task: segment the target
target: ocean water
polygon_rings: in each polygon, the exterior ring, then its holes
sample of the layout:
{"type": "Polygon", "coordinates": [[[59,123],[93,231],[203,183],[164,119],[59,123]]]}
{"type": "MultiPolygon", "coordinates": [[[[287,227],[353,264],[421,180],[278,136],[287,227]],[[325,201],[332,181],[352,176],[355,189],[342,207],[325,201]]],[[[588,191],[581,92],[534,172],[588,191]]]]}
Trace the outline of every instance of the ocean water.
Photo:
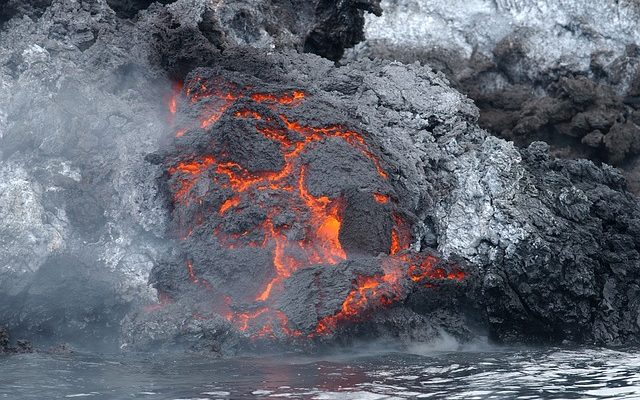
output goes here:
{"type": "Polygon", "coordinates": [[[597,348],[547,349],[482,348],[440,351],[436,348],[415,346],[402,352],[385,350],[380,346],[349,351],[341,350],[322,356],[275,355],[221,359],[191,354],[132,354],[102,355],[79,353],[68,355],[35,354],[0,357],[0,399],[312,399],[326,400],[339,399],[512,399],[640,399],[640,350],[618,351],[597,348]]]}

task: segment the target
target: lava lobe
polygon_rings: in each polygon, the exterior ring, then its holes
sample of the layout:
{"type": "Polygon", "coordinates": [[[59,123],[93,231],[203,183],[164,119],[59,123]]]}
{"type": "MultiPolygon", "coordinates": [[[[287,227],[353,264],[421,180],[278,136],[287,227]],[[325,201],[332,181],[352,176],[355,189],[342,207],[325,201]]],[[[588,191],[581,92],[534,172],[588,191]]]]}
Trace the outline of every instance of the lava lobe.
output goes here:
{"type": "MultiPolygon", "coordinates": [[[[399,209],[393,179],[377,146],[365,133],[317,115],[313,90],[276,86],[245,77],[222,75],[211,69],[198,69],[192,73],[184,84],[175,85],[174,94],[168,102],[170,118],[175,128],[173,142],[162,156],[166,173],[164,177],[173,216],[172,227],[178,243],[175,261],[155,267],[152,278],[165,303],[187,295],[196,296],[201,308],[191,318],[204,319],[220,315],[239,331],[250,337],[315,337],[335,333],[340,327],[364,320],[377,310],[402,302],[416,287],[430,287],[442,280],[463,280],[464,272],[455,266],[445,265],[432,255],[411,251],[411,217],[399,209]]],[[[151,313],[161,306],[149,307],[151,313]]]]}

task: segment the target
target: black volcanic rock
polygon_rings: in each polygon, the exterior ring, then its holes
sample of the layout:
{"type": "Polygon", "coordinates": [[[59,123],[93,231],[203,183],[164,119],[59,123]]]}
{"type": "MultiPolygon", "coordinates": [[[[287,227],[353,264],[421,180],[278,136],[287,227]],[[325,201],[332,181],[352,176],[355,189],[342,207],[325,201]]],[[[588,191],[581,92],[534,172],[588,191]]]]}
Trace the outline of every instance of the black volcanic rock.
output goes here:
{"type": "Polygon", "coordinates": [[[330,0],[320,0],[316,7],[316,25],[310,32],[304,42],[304,50],[335,61],[341,59],[345,48],[349,48],[364,40],[364,10],[380,17],[382,10],[379,0],[353,0],[338,2],[330,0]]]}
{"type": "Polygon", "coordinates": [[[586,158],[624,169],[632,193],[640,194],[640,149],[638,142],[640,125],[633,119],[639,108],[640,56],[637,29],[639,9],[633,2],[604,1],[599,3],[555,1],[501,2],[478,1],[478,7],[462,7],[445,0],[434,0],[428,3],[413,0],[395,1],[386,0],[381,3],[386,13],[380,18],[368,18],[367,39],[349,58],[369,56],[411,63],[419,61],[445,73],[453,86],[473,99],[480,110],[479,126],[524,148],[535,141],[547,141],[554,156],[571,159],[586,158]]]}
{"type": "Polygon", "coordinates": [[[0,353],[6,352],[8,350],[9,344],[9,336],[5,328],[0,328],[0,353]]]}
{"type": "Polygon", "coordinates": [[[51,5],[52,0],[5,0],[0,5],[0,26],[5,22],[16,16],[26,15],[32,18],[38,18],[44,11],[47,7],[51,5]]]}
{"type": "Polygon", "coordinates": [[[6,354],[33,353],[33,348],[32,344],[28,341],[24,340],[17,340],[15,346],[11,346],[10,341],[9,335],[6,329],[0,326],[0,355],[6,354]]]}
{"type": "MultiPolygon", "coordinates": [[[[339,68],[295,53],[264,55],[244,51],[220,59],[215,70],[197,70],[192,77],[205,77],[201,82],[231,82],[233,87],[250,87],[275,96],[297,89],[308,94],[297,107],[277,106],[275,114],[263,114],[276,120],[279,112],[304,126],[339,125],[361,134],[388,173],[391,189],[380,186],[375,188],[395,198],[393,208],[409,221],[413,248],[428,252],[426,242],[446,258],[459,258],[468,276],[461,283],[453,281],[446,285],[466,287],[462,292],[440,292],[408,287],[410,301],[422,305],[432,296],[441,307],[439,329],[465,337],[470,325],[483,326],[497,340],[507,342],[570,342],[610,344],[635,343],[639,334],[636,319],[638,304],[633,293],[640,277],[638,230],[640,226],[640,210],[636,198],[626,191],[624,178],[613,167],[599,167],[588,161],[558,161],[549,156],[547,146],[538,142],[523,151],[476,128],[477,111],[465,97],[448,88],[442,78],[425,67],[385,62],[359,61],[339,68]]],[[[183,259],[196,256],[193,269],[197,277],[204,277],[220,290],[225,281],[218,273],[231,273],[238,260],[223,268],[228,252],[207,233],[215,230],[215,223],[198,225],[180,246],[178,261],[155,269],[156,283],[162,285],[166,271],[179,270],[185,285],[170,294],[176,298],[192,291],[183,259]]],[[[189,129],[162,153],[167,170],[186,160],[195,160],[217,148],[215,138],[227,129],[228,121],[240,108],[226,108],[211,130],[189,129]]],[[[216,185],[196,183],[190,190],[194,200],[185,208],[174,202],[173,229],[180,234],[184,221],[214,221],[226,195],[214,195],[216,185]]],[[[293,312],[286,300],[279,305],[297,329],[311,324],[308,319],[322,319],[303,312],[330,304],[308,292],[293,312]]],[[[194,108],[186,101],[179,104],[179,124],[197,120],[201,105],[194,108]]],[[[360,200],[354,212],[366,215],[385,215],[383,210],[360,200]]],[[[350,166],[356,162],[347,153],[331,150],[334,160],[322,162],[350,166]]],[[[185,175],[168,174],[171,197],[175,195],[185,175]]],[[[284,286],[307,291],[309,284],[299,284],[302,275],[284,286]]],[[[266,219],[267,212],[251,214],[249,227],[266,219]]],[[[380,264],[368,260],[365,275],[376,275],[380,264]]],[[[369,179],[360,172],[357,179],[366,193],[369,179]]],[[[317,182],[337,182],[326,170],[317,182]]],[[[321,190],[315,194],[351,193],[337,185],[335,192],[321,190]]],[[[410,327],[409,320],[399,323],[401,312],[394,317],[398,327],[410,327]]],[[[374,257],[377,247],[364,247],[362,252],[374,257]]],[[[419,306],[411,310],[423,315],[429,307],[419,306]]],[[[258,112],[257,105],[243,102],[243,107],[258,112]]],[[[246,240],[260,242],[261,236],[247,236],[246,240]]],[[[350,270],[343,262],[336,268],[350,270]]],[[[402,300],[392,308],[404,308],[402,300]]],[[[250,275],[252,284],[260,273],[250,275]]],[[[358,285],[352,274],[352,289],[358,285]]],[[[246,211],[250,204],[237,206],[246,211]]],[[[326,287],[339,288],[337,282],[326,287]]],[[[339,306],[327,306],[337,312],[339,306]]]]}
{"type": "Polygon", "coordinates": [[[157,2],[161,4],[168,4],[173,2],[176,0],[106,0],[110,8],[114,10],[119,17],[126,18],[133,18],[139,11],[147,9],[150,5],[157,2]]]}
{"type": "Polygon", "coordinates": [[[293,49],[317,54],[337,61],[345,50],[364,40],[364,13],[371,12],[380,15],[379,0],[352,0],[339,2],[323,0],[254,0],[247,2],[212,2],[208,0],[179,0],[164,8],[155,8],[141,14],[142,26],[151,33],[149,40],[156,50],[159,63],[169,70],[171,75],[182,79],[195,67],[209,65],[220,53],[238,46],[248,46],[266,49],[293,49]]]}
{"type": "MultiPolygon", "coordinates": [[[[306,350],[309,331],[336,323],[335,335],[313,336],[321,341],[386,335],[401,340],[429,340],[442,331],[464,340],[489,333],[500,342],[558,342],[563,340],[610,345],[638,343],[639,207],[618,170],[586,161],[559,161],[550,156],[547,147],[537,142],[521,150],[478,127],[479,110],[430,67],[360,59],[339,67],[329,60],[289,49],[303,49],[308,33],[315,29],[316,3],[299,3],[300,20],[286,2],[268,12],[256,5],[242,15],[238,2],[225,2],[226,8],[213,10],[209,1],[183,0],[139,10],[134,19],[123,21],[105,1],[55,0],[39,19],[12,19],[0,35],[0,221],[0,321],[29,340],[70,341],[104,333],[103,342],[122,342],[125,348],[187,348],[223,354],[252,347],[251,334],[306,350]],[[334,205],[342,219],[337,237],[344,252],[328,262],[302,266],[285,277],[272,260],[278,242],[265,239],[264,230],[272,228],[293,244],[322,246],[313,236],[335,239],[336,221],[279,192],[300,192],[300,181],[311,204],[334,205]],[[296,171],[288,185],[244,192],[229,189],[231,177],[276,176],[288,162],[283,149],[316,135],[296,158],[296,171]],[[280,274],[283,293],[271,303],[256,301],[267,283],[280,274]],[[173,114],[170,110],[177,79],[187,78],[173,114]],[[355,319],[342,306],[354,306],[367,295],[373,301],[359,309],[355,319]],[[245,320],[260,319],[253,332],[242,331],[245,320]],[[319,234],[304,229],[320,222],[326,223],[319,234]],[[218,90],[207,94],[197,82],[199,75],[205,87],[218,90]],[[275,326],[284,315],[288,332],[275,326]],[[176,201],[181,189],[189,201],[176,201]],[[266,303],[275,312],[260,311],[266,303]]],[[[609,146],[622,156],[636,147],[628,122],[638,120],[635,112],[616,119],[600,106],[621,104],[609,94],[596,101],[588,95],[592,87],[576,76],[558,80],[558,96],[536,103],[527,127],[554,120],[577,138],[588,128],[587,143],[609,146]]],[[[526,92],[516,91],[499,101],[502,108],[516,107],[527,99],[526,92]]],[[[355,22],[367,3],[340,2],[355,22]]],[[[624,107],[635,105],[632,91],[623,100],[624,107]]],[[[340,47],[332,41],[327,56],[340,47]]]]}

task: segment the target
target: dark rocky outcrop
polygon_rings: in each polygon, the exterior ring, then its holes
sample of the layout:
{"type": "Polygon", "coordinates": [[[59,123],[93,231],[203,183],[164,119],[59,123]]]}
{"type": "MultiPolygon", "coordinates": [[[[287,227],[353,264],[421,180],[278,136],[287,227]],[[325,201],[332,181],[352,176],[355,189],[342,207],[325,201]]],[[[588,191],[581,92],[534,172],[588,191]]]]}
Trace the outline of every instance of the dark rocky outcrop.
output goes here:
{"type": "MultiPolygon", "coordinates": [[[[274,96],[295,89],[310,94],[300,106],[283,112],[303,125],[320,126],[326,122],[359,131],[383,161],[400,210],[409,217],[414,249],[430,250],[451,259],[460,259],[468,274],[463,283],[449,282],[446,287],[462,290],[428,291],[409,289],[412,302],[398,303],[374,319],[383,326],[385,315],[394,321],[395,335],[403,336],[419,320],[428,321],[423,332],[443,330],[464,340],[485,329],[499,342],[550,343],[569,342],[609,344],[635,343],[638,338],[638,304],[636,290],[640,276],[639,244],[640,209],[634,196],[627,192],[624,179],[613,167],[599,167],[588,161],[560,161],[550,157],[548,145],[538,142],[521,151],[506,142],[489,136],[476,126],[477,111],[467,99],[447,87],[445,81],[428,68],[395,63],[362,61],[334,68],[320,60],[291,53],[267,56],[245,52],[220,59],[216,71],[196,71],[194,76],[217,76],[197,82],[232,82],[232,86],[258,88],[274,96]],[[440,306],[433,308],[423,306],[431,301],[440,306]],[[298,71],[293,74],[280,74],[276,71],[298,71]],[[264,70],[256,65],[270,65],[264,70]]],[[[233,290],[218,273],[234,275],[233,283],[242,282],[241,275],[251,270],[250,283],[256,285],[255,276],[269,276],[269,269],[257,271],[245,261],[233,260],[209,232],[216,231],[217,211],[225,199],[224,190],[218,197],[215,183],[194,185],[189,193],[197,197],[185,208],[174,202],[173,228],[178,236],[185,232],[183,223],[199,216],[199,222],[173,260],[154,269],[154,283],[174,299],[192,292],[194,278],[209,281],[215,290],[233,290]],[[184,259],[193,259],[191,276],[184,259]],[[235,276],[234,265],[243,265],[235,276]]],[[[217,154],[211,146],[229,129],[238,130],[233,115],[244,108],[263,113],[269,112],[255,103],[246,102],[224,110],[210,130],[199,128],[186,131],[159,160],[166,159],[165,169],[178,165],[179,160],[197,160],[200,155],[217,154]]],[[[315,296],[301,297],[297,290],[298,310],[283,305],[290,322],[302,321],[310,315],[305,310],[326,307],[315,296]]],[[[185,102],[181,121],[185,124],[200,113],[185,102]]],[[[182,186],[176,180],[187,176],[178,175],[168,182],[173,197],[182,186]]],[[[356,161],[334,151],[338,165],[352,165],[356,161]]],[[[377,275],[378,262],[364,261],[366,274],[377,275]]],[[[250,150],[232,141],[224,154],[250,150]]],[[[263,285],[238,289],[254,297],[263,285]]],[[[351,274],[348,263],[330,267],[351,274]]],[[[165,337],[174,337],[173,328],[159,328],[165,337]]],[[[358,174],[361,187],[366,188],[367,176],[358,174]]],[[[132,326],[148,326],[143,317],[132,326]]],[[[259,160],[262,156],[246,157],[246,162],[259,160]]],[[[292,283],[305,279],[295,273],[292,283]]],[[[283,167],[274,158],[274,171],[283,167]]],[[[225,227],[243,226],[238,220],[225,227]]],[[[303,269],[320,281],[325,278],[303,269]]],[[[246,218],[265,218],[247,213],[246,218]]],[[[269,255],[259,265],[269,264],[269,255]]],[[[282,134],[294,135],[295,129],[282,134]]],[[[336,176],[328,181],[341,182],[336,176]]],[[[333,293],[340,300],[345,295],[333,293]]]]}
{"type": "Polygon", "coordinates": [[[9,335],[6,329],[0,327],[0,355],[10,354],[27,353],[33,353],[33,347],[29,341],[23,340],[17,340],[15,346],[11,346],[9,335]]]}
{"type": "MultiPolygon", "coordinates": [[[[309,20],[328,21],[333,13],[313,3],[298,4],[305,16],[298,26],[288,2],[266,11],[271,2],[260,3],[242,15],[238,1],[216,10],[209,1],[183,0],[139,10],[133,20],[124,20],[104,1],[55,0],[39,19],[10,20],[0,37],[0,189],[0,321],[26,339],[74,340],[104,334],[100,342],[137,349],[181,347],[224,354],[257,345],[242,330],[242,316],[227,317],[225,307],[236,313],[259,312],[254,299],[278,272],[272,257],[275,244],[258,236],[268,221],[293,244],[313,238],[302,229],[294,207],[270,191],[233,201],[233,193],[214,180],[220,175],[203,156],[217,156],[234,173],[277,174],[288,164],[282,149],[317,133],[298,161],[308,169],[282,191],[299,191],[300,176],[311,197],[344,200],[338,237],[346,257],[282,274],[282,295],[269,305],[286,315],[292,332],[273,335],[288,347],[305,350],[310,347],[304,333],[337,322],[333,334],[315,338],[322,342],[356,337],[390,336],[399,340],[431,340],[443,331],[464,341],[485,333],[502,342],[633,344],[638,342],[640,208],[617,169],[583,160],[559,161],[539,141],[521,149],[480,129],[478,108],[429,67],[363,59],[340,66],[313,54],[300,54],[311,31],[339,38],[317,52],[336,58],[343,43],[353,43],[359,24],[347,30],[320,28],[309,20]],[[348,320],[342,306],[352,292],[368,285],[383,292],[360,320],[348,320]],[[184,191],[197,199],[182,207],[175,197],[193,170],[206,177],[184,191]],[[224,296],[210,295],[207,285],[247,297],[228,305],[224,296]],[[216,227],[242,247],[233,249],[214,236],[216,227]],[[173,114],[171,110],[179,78],[187,78],[173,114]],[[247,213],[219,214],[228,200],[247,213]],[[398,239],[408,239],[401,251],[392,250],[394,228],[398,239]],[[206,94],[196,85],[198,77],[217,91],[206,94]],[[198,165],[179,169],[180,162],[194,162],[198,165]]],[[[596,99],[590,95],[595,87],[580,74],[560,74],[536,100],[516,90],[504,107],[532,108],[525,128],[570,122],[588,144],[609,143],[615,154],[631,154],[636,145],[627,133],[632,128],[634,96],[600,91],[596,99]]],[[[337,20],[360,22],[363,9],[377,11],[376,2],[338,2],[349,15],[337,20]]],[[[521,67],[508,51],[498,52],[503,67],[489,66],[506,75],[521,67]]]]}
{"type": "Polygon", "coordinates": [[[237,46],[248,46],[267,49],[292,49],[314,53],[333,60],[341,59],[344,50],[364,40],[364,16],[366,12],[380,14],[379,0],[352,0],[339,2],[322,0],[309,1],[299,0],[257,0],[250,2],[230,2],[214,3],[204,0],[192,1],[179,1],[163,9],[156,9],[144,15],[142,23],[151,34],[149,38],[157,54],[157,61],[175,77],[182,79],[195,67],[208,65],[208,61],[237,46]]]}
{"type": "Polygon", "coordinates": [[[124,18],[132,18],[136,16],[139,11],[147,9],[150,5],[157,2],[161,4],[168,4],[173,2],[176,0],[106,0],[110,8],[114,10],[119,17],[124,18]]]}
{"type": "Polygon", "coordinates": [[[316,7],[316,24],[304,41],[304,50],[327,58],[336,61],[342,58],[345,48],[350,48],[365,39],[363,30],[364,24],[364,10],[380,17],[382,11],[379,0],[353,0],[338,2],[330,0],[320,0],[316,7]]]}
{"type": "Polygon", "coordinates": [[[14,17],[25,15],[33,18],[37,18],[42,15],[46,8],[52,4],[52,0],[7,0],[0,4],[0,28],[3,23],[14,17]]]}
{"type": "Polygon", "coordinates": [[[367,43],[356,52],[358,58],[365,55],[411,63],[419,60],[445,73],[455,88],[468,95],[480,109],[479,125],[483,128],[522,147],[539,140],[549,143],[553,154],[559,157],[572,159],[585,158],[623,168],[633,192],[640,193],[640,149],[639,100],[640,64],[639,39],[636,34],[639,9],[631,2],[605,2],[596,6],[590,3],[574,4],[560,1],[542,2],[495,2],[480,0],[474,1],[475,7],[461,8],[450,2],[436,0],[426,4],[409,0],[402,2],[388,0],[383,3],[387,12],[381,21],[370,20],[367,43]]]}

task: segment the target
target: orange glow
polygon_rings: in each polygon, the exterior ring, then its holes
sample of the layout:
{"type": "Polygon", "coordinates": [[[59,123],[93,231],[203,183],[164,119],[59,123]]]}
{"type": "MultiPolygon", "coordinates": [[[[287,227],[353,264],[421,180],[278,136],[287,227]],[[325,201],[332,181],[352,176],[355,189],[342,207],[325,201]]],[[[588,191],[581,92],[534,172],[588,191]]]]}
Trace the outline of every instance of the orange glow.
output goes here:
{"type": "Polygon", "coordinates": [[[240,331],[246,331],[249,327],[249,322],[254,319],[255,319],[268,312],[270,310],[267,308],[261,308],[257,310],[252,312],[236,313],[233,317],[234,322],[236,323],[240,331]]]}
{"type": "MultiPolygon", "coordinates": [[[[210,82],[196,77],[183,93],[191,103],[199,103],[200,114],[195,126],[189,126],[176,132],[176,137],[181,137],[189,130],[194,133],[200,128],[209,129],[224,116],[228,117],[237,100],[243,99],[243,104],[262,103],[270,109],[269,117],[248,106],[233,112],[233,117],[247,119],[246,124],[255,124],[256,131],[267,139],[279,145],[284,164],[279,171],[254,172],[224,155],[205,155],[177,162],[167,169],[174,201],[178,207],[204,203],[194,188],[201,181],[228,192],[217,213],[219,218],[230,218],[244,202],[267,198],[278,199],[277,206],[263,209],[265,217],[260,224],[241,233],[225,233],[220,225],[214,226],[213,233],[219,244],[229,249],[241,247],[260,247],[271,253],[273,275],[261,282],[264,286],[247,298],[235,299],[224,293],[216,293],[215,312],[223,316],[240,331],[253,338],[285,336],[298,337],[303,333],[291,328],[285,314],[272,307],[284,289],[284,281],[299,269],[314,265],[334,265],[348,258],[339,239],[343,218],[343,200],[322,194],[314,195],[306,180],[308,170],[303,155],[308,146],[332,138],[341,139],[371,162],[371,166],[382,179],[389,179],[380,159],[375,155],[362,135],[345,127],[334,125],[319,127],[303,125],[280,113],[303,102],[306,96],[304,92],[294,91],[283,94],[257,93],[222,83],[209,87],[210,82]],[[259,303],[252,303],[248,312],[245,301],[252,299],[259,303]],[[290,226],[284,224],[282,216],[285,211],[293,217],[284,218],[290,226]]],[[[412,238],[407,224],[398,215],[393,215],[395,224],[391,232],[390,259],[382,265],[384,274],[358,277],[336,313],[319,321],[312,336],[333,333],[340,323],[362,320],[375,309],[388,307],[406,297],[407,282],[423,283],[425,279],[462,280],[465,272],[434,268],[437,259],[428,257],[420,263],[412,262],[408,252],[412,238]]],[[[192,283],[212,292],[211,284],[197,275],[190,259],[187,263],[187,276],[192,283]]],[[[390,202],[390,196],[373,192],[374,200],[382,205],[390,202]]],[[[177,96],[169,105],[170,113],[175,113],[179,104],[177,96]]],[[[184,238],[192,234],[193,226],[182,226],[182,232],[189,232],[184,238]]]]}
{"type": "MultiPolygon", "coordinates": [[[[407,297],[407,293],[402,281],[407,278],[414,282],[419,283],[426,279],[435,280],[451,280],[460,281],[465,278],[465,273],[457,268],[448,273],[444,268],[434,268],[439,260],[432,255],[428,255],[419,263],[412,263],[407,270],[404,266],[407,262],[420,261],[418,255],[410,256],[395,256],[382,263],[384,274],[357,278],[355,287],[348,293],[340,309],[336,314],[325,317],[319,321],[312,336],[332,334],[340,323],[357,322],[365,318],[376,309],[387,308],[407,297]]],[[[428,288],[435,287],[432,283],[426,283],[423,287],[428,288]]]]}
{"type": "Polygon", "coordinates": [[[447,275],[447,279],[452,280],[461,281],[465,278],[466,274],[463,271],[459,270],[453,270],[455,271],[451,272],[447,275]]]}
{"type": "Polygon", "coordinates": [[[401,249],[399,243],[398,234],[395,228],[394,228],[391,233],[391,241],[390,254],[393,255],[397,254],[400,250],[401,249]]]}
{"type": "Polygon", "coordinates": [[[190,260],[188,261],[187,262],[187,267],[189,279],[194,283],[198,283],[198,280],[195,275],[193,268],[193,264],[190,260]]]}
{"type": "Polygon", "coordinates": [[[268,93],[255,93],[251,95],[251,99],[255,101],[260,103],[265,102],[269,103],[290,104],[300,101],[306,97],[304,93],[300,91],[294,91],[289,94],[285,94],[280,96],[268,93]]]}
{"type": "Polygon", "coordinates": [[[317,221],[319,224],[315,231],[315,235],[321,245],[320,254],[315,254],[321,262],[335,264],[346,259],[346,254],[343,249],[339,240],[339,236],[341,225],[341,218],[339,214],[339,202],[332,202],[327,196],[315,197],[308,192],[304,184],[305,172],[304,166],[300,172],[299,182],[298,184],[300,195],[311,213],[312,221],[317,221]]]}
{"type": "Polygon", "coordinates": [[[389,202],[389,196],[382,194],[378,193],[374,193],[374,200],[380,204],[385,204],[389,202]]]}
{"type": "Polygon", "coordinates": [[[201,128],[205,129],[212,125],[220,119],[224,114],[227,109],[232,105],[232,101],[225,102],[217,108],[209,112],[207,116],[202,119],[201,124],[201,128]]]}
{"type": "Polygon", "coordinates": [[[315,330],[315,335],[326,335],[332,333],[340,322],[351,321],[356,322],[367,317],[370,312],[377,308],[382,308],[390,306],[401,297],[402,288],[397,282],[395,278],[385,275],[380,275],[365,277],[361,277],[357,279],[355,288],[351,290],[343,302],[340,311],[334,315],[328,316],[319,321],[315,330]]]}
{"type": "Polygon", "coordinates": [[[408,229],[404,220],[396,214],[394,212],[393,217],[395,225],[391,232],[391,238],[390,255],[395,255],[401,252],[409,249],[411,241],[411,235],[408,229]]]}
{"type": "Polygon", "coordinates": [[[185,173],[192,175],[198,175],[205,171],[208,167],[215,163],[214,158],[209,156],[204,156],[201,161],[181,162],[176,166],[169,169],[169,174],[174,174],[179,171],[185,173]]]}
{"type": "Polygon", "coordinates": [[[234,197],[225,201],[224,201],[219,210],[219,214],[222,215],[228,210],[237,206],[240,204],[240,198],[236,197],[234,197]]]}
{"type": "Polygon", "coordinates": [[[177,109],[178,99],[182,90],[183,86],[183,82],[177,82],[172,85],[172,94],[168,102],[168,107],[169,111],[172,115],[177,113],[177,109]]]}
{"type": "Polygon", "coordinates": [[[233,115],[240,118],[252,118],[257,120],[261,120],[262,116],[258,113],[254,111],[245,109],[245,110],[238,111],[233,115]]]}
{"type": "Polygon", "coordinates": [[[424,261],[417,266],[415,265],[411,265],[408,271],[409,277],[413,282],[418,282],[434,274],[433,267],[437,263],[437,259],[430,254],[424,261]]]}
{"type": "Polygon", "coordinates": [[[179,172],[187,176],[177,181],[177,186],[174,191],[174,201],[178,203],[189,203],[189,194],[194,185],[196,184],[199,177],[207,168],[215,163],[214,157],[204,157],[199,161],[181,162],[177,165],[168,169],[169,174],[173,175],[179,172]]]}
{"type": "Polygon", "coordinates": [[[266,301],[269,297],[270,296],[273,285],[276,281],[275,279],[270,282],[267,285],[263,292],[258,295],[256,299],[258,301],[266,301]]]}

